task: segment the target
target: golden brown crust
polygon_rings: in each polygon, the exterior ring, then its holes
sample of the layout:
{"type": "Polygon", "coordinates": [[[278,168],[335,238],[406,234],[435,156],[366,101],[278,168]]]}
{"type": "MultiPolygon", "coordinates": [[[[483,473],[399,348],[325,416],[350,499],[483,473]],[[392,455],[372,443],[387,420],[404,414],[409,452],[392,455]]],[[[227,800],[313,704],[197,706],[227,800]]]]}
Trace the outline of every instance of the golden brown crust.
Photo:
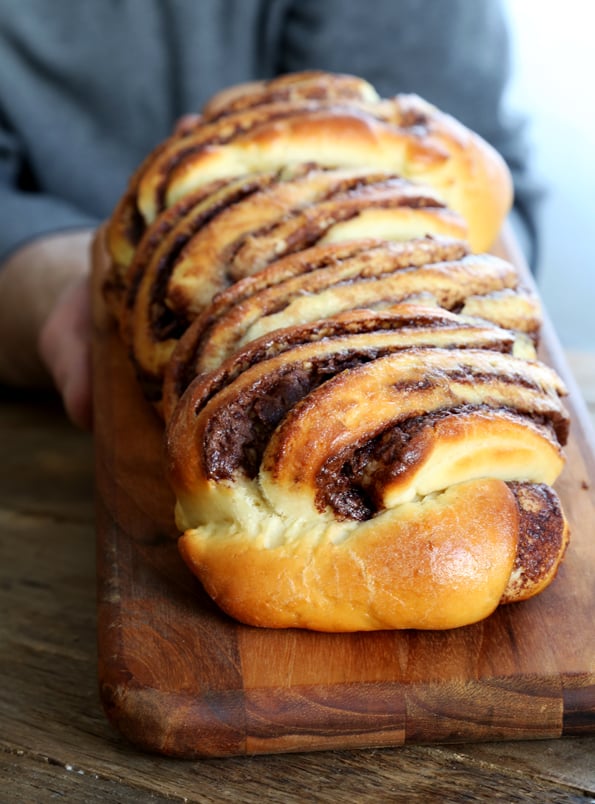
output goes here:
{"type": "Polygon", "coordinates": [[[237,528],[211,535],[207,529],[188,530],[179,541],[181,554],[219,606],[233,617],[248,624],[273,628],[297,627],[336,632],[396,628],[441,629],[462,626],[485,618],[496,608],[508,581],[515,555],[518,514],[514,498],[503,482],[496,480],[478,480],[452,488],[419,504],[410,503],[371,522],[363,523],[358,530],[336,539],[332,525],[309,529],[308,523],[299,524],[294,538],[281,543],[263,544],[262,536],[237,528]],[[465,511],[464,538],[461,533],[461,511],[465,511]]]}
{"type": "MultiPolygon", "coordinates": [[[[307,526],[290,543],[265,543],[251,532],[231,531],[213,539],[204,529],[187,530],[178,542],[183,559],[204,584],[206,590],[226,613],[247,624],[272,628],[298,627],[328,631],[345,631],[412,628],[419,629],[446,629],[467,625],[485,618],[500,604],[518,602],[541,592],[553,579],[561,563],[568,540],[567,524],[558,507],[541,509],[550,537],[544,549],[535,539],[536,534],[518,527],[523,515],[508,484],[488,479],[464,483],[419,503],[410,503],[338,540],[331,529],[308,534],[307,526]],[[461,533],[461,511],[465,520],[464,539],[461,533]]],[[[523,495],[542,495],[542,486],[522,483],[523,495]]]]}
{"type": "Polygon", "coordinates": [[[462,215],[469,227],[469,239],[475,251],[485,250],[492,245],[512,202],[512,185],[505,164],[485,143],[437,112],[426,139],[359,111],[344,109],[325,109],[309,112],[264,124],[223,144],[205,149],[180,162],[169,176],[166,197],[169,205],[199,184],[226,176],[279,168],[283,166],[311,162],[331,166],[367,167],[373,170],[385,169],[435,189],[450,208],[462,215]]]}

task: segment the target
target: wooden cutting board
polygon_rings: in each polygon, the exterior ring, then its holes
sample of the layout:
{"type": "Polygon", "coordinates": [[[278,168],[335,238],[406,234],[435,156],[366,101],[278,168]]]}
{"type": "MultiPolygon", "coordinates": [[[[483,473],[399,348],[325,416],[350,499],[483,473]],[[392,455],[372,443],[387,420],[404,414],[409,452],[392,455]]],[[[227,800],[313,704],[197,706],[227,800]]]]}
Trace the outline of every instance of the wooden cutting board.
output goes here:
{"type": "Polygon", "coordinates": [[[570,387],[571,438],[567,450],[568,465],[556,486],[572,528],[571,544],[556,580],[540,597],[502,608],[480,624],[445,632],[380,632],[333,635],[295,630],[277,631],[246,627],[230,620],[211,602],[177,555],[172,496],[162,474],[162,424],[140,394],[123,348],[98,291],[105,260],[101,233],[95,242],[94,299],[94,378],[97,505],[99,681],[102,701],[110,722],[141,749],[179,757],[218,756],[424,743],[549,738],[595,732],[595,441],[586,410],[566,367],[553,330],[545,324],[542,358],[559,371],[570,387]]]}

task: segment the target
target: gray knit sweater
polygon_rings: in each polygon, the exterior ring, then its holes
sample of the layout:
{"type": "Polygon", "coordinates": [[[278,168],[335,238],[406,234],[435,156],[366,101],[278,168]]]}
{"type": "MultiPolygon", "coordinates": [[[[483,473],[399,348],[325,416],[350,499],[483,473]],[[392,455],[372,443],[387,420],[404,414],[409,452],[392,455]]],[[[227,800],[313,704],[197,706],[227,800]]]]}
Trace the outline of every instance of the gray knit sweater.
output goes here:
{"type": "Polygon", "coordinates": [[[110,213],[131,172],[156,143],[165,137],[180,114],[198,109],[217,90],[238,82],[311,67],[357,74],[370,80],[382,95],[414,91],[462,120],[498,148],[512,168],[517,186],[517,202],[528,215],[532,194],[526,189],[523,130],[503,117],[502,98],[508,75],[508,39],[500,2],[491,0],[213,0],[0,0],[0,259],[23,242],[49,232],[95,224],[110,213]]]}

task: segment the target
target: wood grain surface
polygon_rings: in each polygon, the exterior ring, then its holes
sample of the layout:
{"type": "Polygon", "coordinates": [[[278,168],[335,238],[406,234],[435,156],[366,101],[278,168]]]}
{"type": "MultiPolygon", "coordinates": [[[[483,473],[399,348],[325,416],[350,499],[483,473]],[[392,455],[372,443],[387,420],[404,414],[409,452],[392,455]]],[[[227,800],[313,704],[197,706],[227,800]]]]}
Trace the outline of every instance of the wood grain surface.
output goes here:
{"type": "Polygon", "coordinates": [[[492,617],[473,626],[446,632],[388,632],[336,635],[293,630],[275,631],[245,627],[224,616],[210,601],[178,557],[172,514],[174,503],[162,473],[162,428],[159,419],[142,399],[116,332],[96,293],[95,371],[97,516],[99,573],[99,671],[102,700],[111,723],[141,749],[179,757],[203,757],[469,741],[529,740],[595,732],[595,645],[592,625],[595,615],[595,493],[590,480],[595,476],[592,434],[552,330],[545,327],[543,358],[570,380],[572,388],[568,404],[573,420],[567,467],[557,486],[572,528],[572,543],[556,581],[543,595],[524,603],[500,608],[492,617]]]}

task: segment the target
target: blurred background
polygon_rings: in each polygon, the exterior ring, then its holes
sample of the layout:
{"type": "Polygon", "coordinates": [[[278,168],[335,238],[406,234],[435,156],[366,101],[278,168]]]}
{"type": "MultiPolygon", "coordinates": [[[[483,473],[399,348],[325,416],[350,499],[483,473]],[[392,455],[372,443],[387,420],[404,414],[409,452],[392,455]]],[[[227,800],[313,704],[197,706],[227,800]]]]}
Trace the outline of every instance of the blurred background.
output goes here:
{"type": "Polygon", "coordinates": [[[592,40],[595,27],[595,1],[565,0],[563,4],[545,3],[541,0],[507,0],[513,35],[514,70],[510,98],[511,107],[530,116],[528,136],[533,148],[534,168],[546,192],[541,211],[541,256],[537,280],[541,296],[563,346],[573,350],[595,349],[595,171],[595,47],[592,40]]]}

